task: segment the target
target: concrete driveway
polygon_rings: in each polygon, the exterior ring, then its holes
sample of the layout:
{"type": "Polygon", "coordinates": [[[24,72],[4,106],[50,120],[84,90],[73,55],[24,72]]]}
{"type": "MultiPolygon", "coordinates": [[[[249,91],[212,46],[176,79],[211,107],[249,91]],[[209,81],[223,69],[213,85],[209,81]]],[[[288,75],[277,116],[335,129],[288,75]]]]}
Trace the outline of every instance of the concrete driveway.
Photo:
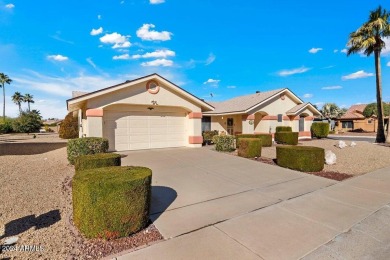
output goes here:
{"type": "Polygon", "coordinates": [[[315,249],[320,247],[324,250],[321,246],[347,231],[354,225],[390,202],[390,177],[380,172],[370,179],[364,176],[340,183],[330,180],[213,151],[207,148],[179,148],[169,149],[137,151],[123,153],[126,157],[122,158],[122,165],[141,165],[153,169],[153,180],[151,218],[166,240],[146,248],[120,256],[117,259],[293,259],[297,259],[309,254],[315,259],[317,255],[315,249]]]}

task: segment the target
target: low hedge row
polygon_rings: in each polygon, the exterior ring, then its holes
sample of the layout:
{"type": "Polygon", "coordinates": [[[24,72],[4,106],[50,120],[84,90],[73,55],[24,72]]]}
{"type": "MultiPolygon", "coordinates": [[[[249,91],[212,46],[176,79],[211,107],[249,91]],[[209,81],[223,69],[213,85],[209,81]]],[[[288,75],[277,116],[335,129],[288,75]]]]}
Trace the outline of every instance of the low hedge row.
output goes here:
{"type": "Polygon", "coordinates": [[[213,143],[215,143],[215,149],[218,151],[230,151],[234,150],[234,140],[235,140],[234,136],[228,135],[217,135],[213,136],[213,143]]]}
{"type": "Polygon", "coordinates": [[[89,169],[106,167],[113,166],[121,166],[121,155],[113,153],[99,153],[95,154],[87,155],[82,155],[75,158],[75,162],[74,166],[76,171],[84,170],[89,169]]]}
{"type": "Polygon", "coordinates": [[[151,194],[151,187],[152,171],[144,167],[128,167],[115,166],[109,167],[90,169],[78,171],[73,178],[72,186],[73,208],[73,215],[74,223],[87,238],[97,238],[112,239],[120,237],[128,236],[142,229],[147,225],[149,217],[149,209],[151,194]]]}
{"type": "Polygon", "coordinates": [[[289,126],[277,126],[275,130],[276,133],[281,132],[292,132],[292,128],[289,126]]]}
{"type": "Polygon", "coordinates": [[[309,172],[315,172],[320,171],[324,168],[325,153],[323,148],[307,146],[277,146],[276,149],[277,164],[282,167],[288,168],[300,171],[309,172]]]}
{"type": "Polygon", "coordinates": [[[69,139],[67,145],[67,157],[70,164],[74,165],[75,161],[75,158],[81,155],[84,155],[100,153],[104,153],[108,151],[109,144],[107,139],[105,138],[93,137],[84,137],[86,138],[69,139]]]}
{"type": "Polygon", "coordinates": [[[238,151],[238,156],[248,158],[260,157],[261,155],[262,143],[261,139],[257,138],[242,138],[238,139],[238,141],[239,146],[238,151]]]}
{"type": "Polygon", "coordinates": [[[329,131],[329,123],[323,122],[317,122],[313,123],[310,130],[311,130],[311,133],[312,137],[315,137],[319,139],[328,137],[329,131]]]}
{"type": "Polygon", "coordinates": [[[272,145],[272,135],[270,134],[238,134],[234,137],[236,137],[236,147],[239,148],[239,139],[244,138],[259,138],[261,141],[262,147],[271,147],[272,145]]]}
{"type": "Polygon", "coordinates": [[[298,132],[276,132],[274,136],[275,141],[280,144],[297,145],[298,143],[298,132]]]}

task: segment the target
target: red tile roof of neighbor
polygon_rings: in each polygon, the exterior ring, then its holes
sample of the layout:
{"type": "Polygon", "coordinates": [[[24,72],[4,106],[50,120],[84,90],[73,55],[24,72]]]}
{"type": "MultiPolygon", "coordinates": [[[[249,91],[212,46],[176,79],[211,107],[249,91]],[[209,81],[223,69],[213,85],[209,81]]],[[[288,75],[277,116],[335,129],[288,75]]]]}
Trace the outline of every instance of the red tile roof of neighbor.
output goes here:
{"type": "Polygon", "coordinates": [[[363,114],[363,112],[367,104],[361,104],[357,105],[352,105],[343,116],[340,117],[340,119],[363,119],[365,118],[363,114]]]}

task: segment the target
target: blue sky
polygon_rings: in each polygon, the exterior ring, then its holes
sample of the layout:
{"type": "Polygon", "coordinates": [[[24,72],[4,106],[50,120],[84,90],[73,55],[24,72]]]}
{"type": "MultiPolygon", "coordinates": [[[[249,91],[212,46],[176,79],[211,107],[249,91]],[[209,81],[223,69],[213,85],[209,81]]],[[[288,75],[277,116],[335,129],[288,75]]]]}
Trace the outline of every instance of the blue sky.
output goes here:
{"type": "MultiPolygon", "coordinates": [[[[16,91],[32,94],[36,102],[31,108],[40,110],[44,117],[64,117],[66,113],[66,99],[70,98],[72,90],[91,91],[153,73],[158,73],[200,98],[217,101],[251,93],[287,87],[303,99],[321,107],[324,102],[334,102],[343,108],[358,103],[370,103],[375,101],[375,81],[374,58],[355,55],[348,57],[344,53],[349,34],[367,20],[370,11],[381,5],[390,10],[384,1],[327,1],[228,1],[158,0],[42,1],[0,0],[0,71],[8,75],[14,81],[6,87],[6,115],[17,116],[17,106],[11,102],[10,96],[16,91]]],[[[389,47],[382,54],[383,95],[385,101],[390,101],[390,39],[386,39],[389,47]]]]}

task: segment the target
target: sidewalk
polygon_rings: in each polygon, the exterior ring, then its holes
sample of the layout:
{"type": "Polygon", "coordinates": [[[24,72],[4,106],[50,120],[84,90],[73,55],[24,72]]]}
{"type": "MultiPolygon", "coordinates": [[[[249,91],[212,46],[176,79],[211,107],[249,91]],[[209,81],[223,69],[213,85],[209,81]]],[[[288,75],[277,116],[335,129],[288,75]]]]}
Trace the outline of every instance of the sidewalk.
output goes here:
{"type": "MultiPolygon", "coordinates": [[[[238,216],[229,217],[214,224],[176,236],[174,231],[172,238],[145,248],[119,256],[115,259],[298,259],[302,258],[307,259],[389,259],[390,255],[390,188],[390,167],[357,177],[290,199],[277,201],[273,203],[267,202],[264,207],[238,216]]],[[[188,225],[187,221],[183,222],[178,214],[173,224],[178,227],[188,225]]],[[[241,205],[225,203],[217,203],[211,206],[224,205],[220,208],[236,208],[241,205]]],[[[259,192],[267,197],[275,192],[284,193],[280,189],[272,190],[272,186],[267,188],[268,194],[264,192],[259,192]]],[[[286,182],[285,190],[289,188],[289,182],[286,182]]],[[[300,188],[307,189],[310,183],[300,188]]],[[[194,216],[198,215],[193,211],[194,216]]]]}

